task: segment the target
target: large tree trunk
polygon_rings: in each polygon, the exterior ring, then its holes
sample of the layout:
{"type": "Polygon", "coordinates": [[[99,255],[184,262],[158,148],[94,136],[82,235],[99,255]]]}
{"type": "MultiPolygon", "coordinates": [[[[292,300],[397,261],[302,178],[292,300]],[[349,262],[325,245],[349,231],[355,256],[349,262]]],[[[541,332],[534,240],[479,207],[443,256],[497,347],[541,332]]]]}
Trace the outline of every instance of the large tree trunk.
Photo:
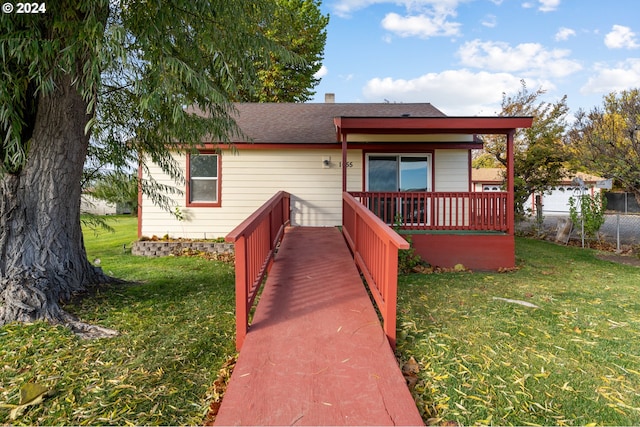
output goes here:
{"type": "Polygon", "coordinates": [[[42,320],[68,325],[77,332],[98,336],[109,334],[108,330],[83,324],[60,308],[60,303],[85,290],[88,286],[110,280],[100,270],[89,263],[85,252],[80,222],[81,177],[89,140],[84,128],[88,120],[87,105],[68,78],[62,78],[53,94],[40,96],[27,163],[19,173],[0,178],[0,324],[16,321],[27,322],[42,320]]]}

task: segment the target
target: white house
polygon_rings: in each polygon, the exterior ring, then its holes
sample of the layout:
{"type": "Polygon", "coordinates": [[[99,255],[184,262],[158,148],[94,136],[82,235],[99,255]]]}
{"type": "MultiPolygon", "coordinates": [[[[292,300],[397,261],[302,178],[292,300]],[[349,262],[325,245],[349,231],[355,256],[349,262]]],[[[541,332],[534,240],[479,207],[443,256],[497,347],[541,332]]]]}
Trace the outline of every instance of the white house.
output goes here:
{"type": "MultiPolygon", "coordinates": [[[[576,197],[582,195],[582,188],[574,183],[574,178],[580,178],[584,184],[585,194],[593,195],[600,193],[600,188],[596,188],[596,183],[603,180],[601,177],[596,176],[580,172],[565,178],[556,186],[551,187],[549,191],[539,195],[542,200],[543,210],[543,214],[548,216],[557,215],[569,215],[569,198],[573,196],[576,197]]],[[[500,168],[472,168],[473,191],[485,192],[502,191],[502,187],[504,180],[504,169],[500,168]]],[[[532,194],[524,204],[525,211],[536,214],[535,195],[532,194]]]]}
{"type": "MultiPolygon", "coordinates": [[[[474,258],[480,265],[507,266],[514,264],[512,214],[508,214],[512,180],[505,190],[481,200],[474,196],[471,172],[471,150],[483,148],[477,134],[507,134],[512,157],[512,136],[515,129],[531,126],[531,118],[477,117],[448,117],[429,103],[406,104],[270,103],[238,103],[235,117],[240,129],[250,138],[233,140],[236,151],[215,141],[206,141],[197,154],[175,155],[187,178],[184,195],[174,196],[180,219],[158,207],[147,197],[139,195],[139,236],[165,236],[191,238],[222,238],[277,192],[283,190],[291,194],[291,221],[294,226],[338,226],[342,224],[342,191],[348,191],[365,203],[389,224],[402,215],[404,228],[422,236],[413,236],[417,249],[431,255],[437,265],[460,262],[473,268],[474,258]],[[447,237],[452,250],[433,251],[447,237]],[[461,236],[466,232],[475,239],[472,245],[461,236]],[[487,245],[498,249],[489,256],[486,249],[487,245]],[[476,248],[477,254],[463,254],[476,248]],[[484,241],[478,238],[479,233],[486,237],[484,241]]],[[[151,166],[150,173],[161,183],[176,185],[160,168],[151,166]]]]}

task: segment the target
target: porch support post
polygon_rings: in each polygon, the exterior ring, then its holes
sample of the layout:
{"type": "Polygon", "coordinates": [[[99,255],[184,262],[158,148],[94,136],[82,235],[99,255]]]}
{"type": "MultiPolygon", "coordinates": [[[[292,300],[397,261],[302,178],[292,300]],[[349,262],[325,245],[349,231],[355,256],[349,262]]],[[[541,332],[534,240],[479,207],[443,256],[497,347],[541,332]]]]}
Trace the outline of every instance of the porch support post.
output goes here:
{"type": "Polygon", "coordinates": [[[514,168],[514,141],[515,129],[507,133],[507,142],[506,146],[507,150],[507,190],[508,194],[507,199],[507,232],[510,236],[514,234],[515,226],[515,204],[514,199],[515,195],[514,188],[515,175],[514,168]]]}
{"type": "Polygon", "coordinates": [[[342,153],[342,192],[347,192],[347,134],[343,132],[341,133],[342,153]]]}

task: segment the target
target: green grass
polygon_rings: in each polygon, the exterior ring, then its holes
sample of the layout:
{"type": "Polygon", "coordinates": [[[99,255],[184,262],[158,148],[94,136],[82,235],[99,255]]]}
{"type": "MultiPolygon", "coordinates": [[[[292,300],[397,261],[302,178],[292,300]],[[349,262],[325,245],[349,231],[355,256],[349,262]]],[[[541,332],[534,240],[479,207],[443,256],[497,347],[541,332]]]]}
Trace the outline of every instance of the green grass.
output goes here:
{"type": "MultiPolygon", "coordinates": [[[[400,276],[398,353],[403,361],[412,356],[420,363],[419,381],[413,392],[426,422],[439,423],[514,425],[631,425],[640,423],[640,269],[597,260],[594,251],[563,247],[543,242],[518,238],[517,255],[520,270],[509,273],[450,273],[400,276]],[[538,310],[492,298],[496,297],[527,301],[539,306],[538,310]]],[[[65,307],[85,321],[121,331],[118,338],[82,341],[63,328],[41,323],[29,325],[10,324],[0,328],[0,404],[18,404],[20,387],[26,382],[37,382],[53,389],[54,395],[27,409],[22,417],[10,423],[22,425],[191,425],[201,423],[208,406],[207,392],[228,356],[234,355],[234,298],[232,266],[196,258],[149,259],[130,255],[128,248],[135,239],[136,218],[116,217],[111,221],[116,233],[85,231],[89,260],[100,258],[104,271],[133,283],[103,287],[85,300],[65,307]]],[[[0,422],[8,423],[8,408],[0,408],[0,422]]]]}
{"type": "MultiPolygon", "coordinates": [[[[180,425],[201,423],[208,408],[207,392],[226,358],[234,354],[234,283],[232,266],[202,259],[175,257],[152,259],[133,256],[123,250],[123,245],[129,246],[136,237],[136,218],[114,217],[110,223],[115,229],[115,233],[86,231],[85,238],[89,260],[100,258],[103,269],[111,275],[135,282],[101,288],[96,294],[66,308],[84,321],[118,330],[121,334],[117,338],[88,341],[79,340],[66,329],[42,323],[27,325],[10,324],[0,328],[0,404],[18,404],[20,386],[27,382],[36,382],[54,389],[54,394],[39,405],[28,408],[24,415],[11,423],[27,425],[126,425],[180,425]]],[[[8,419],[9,410],[0,408],[0,421],[8,419]]]]}
{"type": "Polygon", "coordinates": [[[517,239],[517,256],[520,270],[509,273],[453,273],[401,276],[399,288],[399,330],[398,350],[404,360],[412,356],[420,363],[419,381],[414,391],[419,409],[430,423],[517,425],[638,425],[640,421],[640,269],[598,260],[594,251],[563,247],[541,241],[517,239]],[[499,300],[494,297],[525,301],[540,307],[532,308],[499,300]]]}

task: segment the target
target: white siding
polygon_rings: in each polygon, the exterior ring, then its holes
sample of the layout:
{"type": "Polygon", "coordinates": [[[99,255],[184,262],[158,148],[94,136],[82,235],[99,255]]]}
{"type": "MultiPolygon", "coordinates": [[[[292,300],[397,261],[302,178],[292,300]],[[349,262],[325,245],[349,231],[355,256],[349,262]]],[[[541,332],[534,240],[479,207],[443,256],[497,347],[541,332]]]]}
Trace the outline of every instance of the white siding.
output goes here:
{"type": "Polygon", "coordinates": [[[96,198],[88,194],[83,194],[81,198],[81,213],[89,213],[97,215],[113,215],[117,213],[117,208],[115,204],[96,198]]]}
{"type": "MultiPolygon", "coordinates": [[[[141,233],[145,236],[164,236],[192,238],[214,238],[224,236],[276,193],[281,190],[291,193],[292,223],[296,225],[313,226],[335,226],[341,224],[341,195],[342,179],[340,150],[270,150],[248,149],[235,155],[225,151],[222,157],[221,176],[222,189],[221,196],[221,207],[186,207],[186,194],[173,196],[184,217],[184,221],[179,221],[169,213],[155,206],[148,198],[144,197],[142,205],[143,216],[141,233]],[[329,168],[323,167],[323,160],[330,157],[331,164],[329,168]]],[[[348,190],[362,190],[362,151],[350,150],[348,160],[353,166],[348,169],[348,190]]],[[[159,180],[169,185],[176,185],[169,178],[160,174],[157,167],[150,172],[159,180]]],[[[186,160],[184,156],[178,156],[178,160],[184,169],[186,160]]]]}
{"type": "Polygon", "coordinates": [[[442,192],[456,192],[460,191],[465,192],[470,190],[469,185],[469,150],[441,150],[435,150],[434,157],[434,171],[435,175],[433,191],[442,192]]]}

